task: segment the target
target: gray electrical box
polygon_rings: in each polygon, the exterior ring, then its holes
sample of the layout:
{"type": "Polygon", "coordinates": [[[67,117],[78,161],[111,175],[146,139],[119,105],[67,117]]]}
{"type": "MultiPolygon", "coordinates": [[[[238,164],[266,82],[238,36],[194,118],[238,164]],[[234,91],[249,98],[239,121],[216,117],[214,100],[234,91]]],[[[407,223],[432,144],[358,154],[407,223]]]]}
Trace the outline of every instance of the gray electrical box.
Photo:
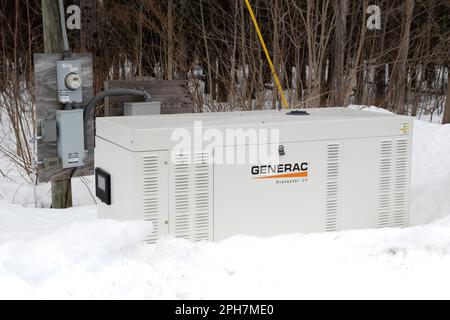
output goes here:
{"type": "Polygon", "coordinates": [[[127,116],[139,116],[156,115],[160,115],[161,113],[161,102],[140,102],[136,103],[125,103],[124,106],[124,115],[127,116]]]}
{"type": "Polygon", "coordinates": [[[84,134],[83,114],[83,110],[66,110],[56,111],[56,115],[58,134],[57,149],[61,164],[64,169],[84,166],[85,157],[84,134]]]}
{"type": "Polygon", "coordinates": [[[43,120],[41,123],[41,135],[44,142],[49,143],[55,143],[57,140],[57,131],[56,120],[50,120],[46,119],[48,120],[43,120]]]}
{"type": "Polygon", "coordinates": [[[83,103],[83,97],[82,90],[81,65],[82,65],[80,61],[71,61],[57,61],[57,80],[58,98],[58,102],[63,104],[74,103],[83,103]]]}

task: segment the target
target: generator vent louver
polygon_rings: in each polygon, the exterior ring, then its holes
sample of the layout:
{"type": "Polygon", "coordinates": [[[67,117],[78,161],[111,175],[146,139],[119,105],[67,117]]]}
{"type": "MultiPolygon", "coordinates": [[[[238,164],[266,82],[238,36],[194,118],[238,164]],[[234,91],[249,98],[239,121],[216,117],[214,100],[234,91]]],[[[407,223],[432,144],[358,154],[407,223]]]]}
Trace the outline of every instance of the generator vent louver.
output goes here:
{"type": "Polygon", "coordinates": [[[380,178],[379,193],[378,222],[378,226],[381,228],[389,227],[390,225],[391,200],[392,192],[392,178],[393,174],[392,170],[393,150],[393,144],[392,140],[381,141],[381,148],[380,153],[381,157],[380,164],[380,178]]]}
{"type": "Polygon", "coordinates": [[[146,241],[150,243],[156,242],[161,237],[161,228],[159,218],[160,199],[159,188],[160,177],[159,176],[159,159],[158,155],[149,155],[147,156],[143,156],[142,161],[142,182],[143,204],[143,208],[144,220],[147,221],[152,222],[153,226],[153,231],[151,235],[147,237],[146,241]]]}
{"type": "Polygon", "coordinates": [[[173,217],[171,217],[175,223],[171,225],[174,230],[174,235],[179,238],[189,238],[190,222],[190,173],[189,156],[185,155],[178,155],[174,162],[174,187],[173,191],[175,200],[174,204],[173,217]]]}
{"type": "Polygon", "coordinates": [[[378,218],[378,224],[380,228],[389,227],[404,227],[407,223],[408,201],[407,197],[408,191],[408,163],[409,141],[405,139],[400,139],[396,141],[388,140],[381,142],[380,178],[378,218]]]}
{"type": "Polygon", "coordinates": [[[406,224],[407,215],[408,211],[408,200],[407,196],[408,192],[408,165],[409,143],[408,139],[399,139],[396,143],[395,175],[394,182],[393,205],[393,219],[392,223],[393,227],[404,227],[406,224]]]}
{"type": "Polygon", "coordinates": [[[211,188],[212,190],[211,181],[211,168],[208,162],[209,159],[204,159],[209,155],[202,153],[197,153],[195,156],[195,169],[194,171],[195,177],[195,238],[197,241],[209,239],[209,232],[212,221],[211,220],[212,205],[211,188]]]}
{"type": "Polygon", "coordinates": [[[325,224],[325,230],[328,232],[332,232],[337,230],[338,226],[339,204],[339,189],[340,167],[340,144],[330,144],[327,148],[327,157],[326,180],[326,201],[325,224]]]}
{"type": "Polygon", "coordinates": [[[180,155],[175,158],[173,164],[173,201],[171,213],[171,228],[174,235],[179,238],[186,239],[194,239],[198,241],[205,240],[212,240],[212,167],[210,163],[208,154],[199,152],[192,155],[180,155]]]}

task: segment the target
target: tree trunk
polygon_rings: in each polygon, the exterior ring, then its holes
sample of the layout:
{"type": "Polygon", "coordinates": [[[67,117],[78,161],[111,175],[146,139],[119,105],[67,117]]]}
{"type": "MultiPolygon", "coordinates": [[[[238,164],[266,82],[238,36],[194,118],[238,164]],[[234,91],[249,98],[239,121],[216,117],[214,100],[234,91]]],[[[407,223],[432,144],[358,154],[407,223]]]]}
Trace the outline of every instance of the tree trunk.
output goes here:
{"type": "MultiPolygon", "coordinates": [[[[180,69],[180,78],[183,80],[187,80],[189,71],[191,66],[188,60],[188,56],[187,49],[188,51],[187,38],[187,32],[184,28],[186,24],[186,18],[183,14],[182,17],[177,17],[178,21],[177,25],[181,25],[181,29],[178,29],[177,32],[179,40],[179,49],[178,56],[180,69]]],[[[188,7],[187,2],[189,0],[181,0],[180,7],[183,13],[187,12],[188,7]]]]}
{"type": "Polygon", "coordinates": [[[144,7],[143,3],[140,4],[139,13],[138,33],[137,44],[137,58],[136,56],[138,70],[137,71],[139,79],[142,79],[143,75],[143,40],[144,42],[143,35],[143,23],[144,7]]]}
{"type": "Polygon", "coordinates": [[[346,38],[346,18],[348,10],[348,4],[347,0],[333,0],[333,7],[336,15],[335,38],[334,52],[333,71],[332,91],[333,101],[334,106],[338,106],[343,107],[345,94],[344,93],[344,61],[346,38]]]}
{"type": "MultiPolygon", "coordinates": [[[[380,108],[384,108],[387,101],[386,96],[387,87],[388,83],[387,78],[388,77],[387,72],[387,65],[381,59],[379,60],[377,59],[375,63],[375,106],[380,108]]],[[[385,43],[387,36],[386,37],[388,20],[386,17],[383,21],[382,33],[380,37],[374,41],[374,46],[377,46],[374,49],[375,52],[385,52],[385,43]]]]}
{"type": "Polygon", "coordinates": [[[414,10],[414,0],[406,0],[404,4],[404,13],[402,35],[399,47],[399,52],[395,66],[393,86],[390,91],[393,93],[393,106],[396,113],[404,115],[407,113],[406,102],[407,62],[409,50],[410,34],[411,23],[414,10]]]}
{"type": "Polygon", "coordinates": [[[87,52],[91,51],[91,48],[96,47],[96,40],[94,36],[97,32],[96,13],[96,0],[80,0],[80,8],[82,13],[81,17],[82,21],[82,24],[80,32],[80,42],[81,52],[87,52]]]}
{"type": "MultiPolygon", "coordinates": [[[[81,23],[80,38],[78,46],[78,51],[82,53],[91,53],[95,54],[99,47],[98,42],[100,37],[99,36],[101,26],[102,6],[102,1],[94,0],[78,0],[81,11],[81,23]]],[[[98,61],[94,61],[94,68],[97,72],[94,73],[94,92],[98,92],[102,90],[104,83],[104,76],[98,67],[98,61]]]]}
{"type": "MultiPolygon", "coordinates": [[[[279,29],[280,5],[279,0],[274,0],[273,13],[273,60],[276,72],[276,73],[280,75],[280,71],[279,66],[280,66],[279,47],[279,29]]],[[[272,92],[273,96],[272,97],[272,108],[276,109],[278,108],[277,104],[278,90],[275,80],[276,79],[272,79],[272,92]]],[[[282,77],[280,77],[280,81],[284,81],[282,77]]]]}
{"type": "Polygon", "coordinates": [[[376,67],[375,74],[375,106],[382,108],[386,100],[385,94],[386,92],[386,67],[384,63],[383,65],[379,66],[376,67]]]}
{"type": "Polygon", "coordinates": [[[230,88],[230,92],[229,101],[231,105],[231,109],[234,110],[235,108],[236,95],[235,91],[236,85],[236,57],[237,53],[238,27],[238,18],[239,10],[238,3],[239,5],[239,0],[235,0],[234,9],[235,10],[234,21],[233,32],[234,30],[233,37],[233,47],[231,61],[230,88]]]}
{"type": "MultiPolygon", "coordinates": [[[[247,64],[247,51],[246,44],[247,40],[246,27],[246,20],[245,18],[246,14],[244,1],[240,1],[241,4],[240,9],[241,9],[240,16],[240,34],[241,40],[240,59],[239,64],[240,62],[240,67],[243,73],[242,80],[240,84],[240,95],[245,104],[247,97],[250,101],[251,106],[251,95],[248,94],[248,80],[245,71],[247,64]]],[[[257,61],[261,61],[260,59],[257,61]]]]}
{"type": "Polygon", "coordinates": [[[446,101],[445,109],[444,111],[443,124],[450,124],[450,80],[449,78],[448,85],[448,91],[446,101]]]}
{"type": "Polygon", "coordinates": [[[174,54],[174,26],[173,9],[174,11],[173,4],[173,0],[169,0],[168,3],[168,14],[167,33],[168,31],[167,40],[168,41],[167,48],[167,80],[173,80],[174,54]]]}
{"type": "MultiPolygon", "coordinates": [[[[64,51],[63,38],[60,21],[59,12],[58,1],[52,0],[42,0],[42,14],[43,20],[44,42],[45,53],[61,53],[64,51]]],[[[67,180],[52,181],[51,185],[52,199],[52,209],[63,209],[72,207],[72,196],[71,179],[65,179],[67,180]]]]}
{"type": "MultiPolygon", "coordinates": [[[[205,48],[207,64],[207,72],[208,82],[209,86],[208,86],[211,99],[213,99],[214,93],[214,89],[212,75],[212,68],[209,51],[207,32],[205,22],[203,7],[203,0],[201,0],[200,3],[200,10],[202,27],[203,39],[205,48]]],[[[208,92],[207,90],[205,93],[208,92]]]]}

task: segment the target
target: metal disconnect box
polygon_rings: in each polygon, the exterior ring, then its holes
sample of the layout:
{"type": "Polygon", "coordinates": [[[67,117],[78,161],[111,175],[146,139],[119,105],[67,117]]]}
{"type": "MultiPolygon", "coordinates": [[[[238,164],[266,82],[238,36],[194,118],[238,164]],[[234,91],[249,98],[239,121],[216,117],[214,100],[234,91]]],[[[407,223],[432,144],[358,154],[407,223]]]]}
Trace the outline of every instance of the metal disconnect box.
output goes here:
{"type": "Polygon", "coordinates": [[[130,102],[132,103],[124,103],[124,115],[127,116],[134,116],[155,115],[160,115],[161,113],[161,102],[140,102],[136,103],[130,102]]]}
{"type": "MultiPolygon", "coordinates": [[[[154,230],[147,240],[153,242],[166,235],[193,240],[221,240],[235,235],[270,236],[291,233],[329,232],[347,229],[403,227],[409,225],[410,167],[413,120],[408,117],[338,108],[308,110],[308,114],[290,114],[284,111],[268,111],[166,116],[104,118],[97,119],[96,155],[96,168],[108,174],[109,205],[101,204],[98,209],[98,217],[122,220],[146,220],[153,222],[154,230]],[[199,123],[203,131],[225,137],[229,129],[250,133],[278,132],[278,143],[269,143],[268,147],[279,151],[278,161],[256,163],[216,161],[219,156],[232,153],[253,154],[256,146],[245,139],[217,141],[212,149],[192,147],[191,153],[196,161],[189,161],[185,153],[173,153],[177,133],[191,134],[195,141],[199,123]]],[[[204,139],[211,142],[211,136],[204,139]]]]}
{"type": "Polygon", "coordinates": [[[57,143],[57,148],[58,156],[60,160],[63,169],[80,167],[84,165],[85,157],[84,135],[83,114],[82,108],[77,110],[66,110],[56,111],[56,119],[58,136],[57,143]]]}

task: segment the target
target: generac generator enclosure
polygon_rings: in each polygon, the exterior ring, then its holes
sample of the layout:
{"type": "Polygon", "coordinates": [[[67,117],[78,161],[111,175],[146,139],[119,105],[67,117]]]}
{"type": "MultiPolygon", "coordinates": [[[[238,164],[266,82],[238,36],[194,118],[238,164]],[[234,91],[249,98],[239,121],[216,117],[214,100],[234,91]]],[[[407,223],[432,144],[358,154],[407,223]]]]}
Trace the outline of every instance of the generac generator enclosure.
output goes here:
{"type": "MultiPolygon", "coordinates": [[[[102,118],[97,119],[96,156],[96,167],[110,176],[110,205],[100,204],[98,210],[99,218],[126,220],[144,220],[153,222],[154,230],[147,240],[153,242],[166,235],[193,240],[221,240],[235,235],[270,236],[292,233],[328,232],[349,229],[395,227],[405,227],[409,224],[410,171],[412,122],[411,118],[382,113],[376,113],[339,108],[309,109],[309,115],[290,115],[285,111],[268,111],[228,113],[102,118]],[[175,159],[170,155],[177,141],[171,141],[174,130],[182,128],[194,134],[195,121],[202,121],[203,131],[212,128],[224,133],[226,129],[279,129],[280,162],[257,166],[250,164],[216,164],[206,161],[186,162],[182,155],[175,159]],[[295,175],[290,171],[296,165],[295,175]]],[[[192,150],[197,160],[212,157],[231,148],[247,151],[251,146],[242,141],[229,144],[225,141],[211,152],[192,150]]]]}

